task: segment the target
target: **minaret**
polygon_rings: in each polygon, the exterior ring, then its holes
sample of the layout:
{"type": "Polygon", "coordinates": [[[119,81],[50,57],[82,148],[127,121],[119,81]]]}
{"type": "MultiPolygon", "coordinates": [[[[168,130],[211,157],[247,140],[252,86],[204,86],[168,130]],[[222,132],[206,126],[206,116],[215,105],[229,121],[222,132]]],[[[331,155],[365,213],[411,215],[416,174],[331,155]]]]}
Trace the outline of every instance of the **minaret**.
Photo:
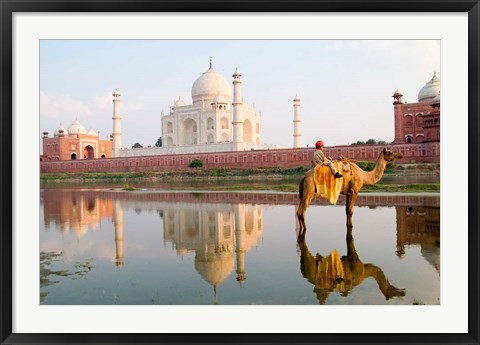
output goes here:
{"type": "Polygon", "coordinates": [[[300,100],[297,95],[296,95],[293,101],[294,101],[294,117],[293,124],[294,122],[293,143],[293,148],[300,148],[302,144],[301,142],[302,140],[301,128],[300,107],[300,100]]]}
{"type": "Polygon", "coordinates": [[[116,258],[115,262],[116,266],[120,268],[124,266],[123,257],[123,209],[121,206],[119,201],[117,200],[115,204],[114,213],[114,220],[113,220],[115,231],[116,258]]]}
{"type": "Polygon", "coordinates": [[[245,265],[245,258],[247,243],[247,237],[245,225],[245,204],[239,204],[235,206],[235,242],[236,246],[235,250],[236,254],[236,271],[237,275],[236,280],[241,284],[246,280],[245,265]]]}
{"type": "Polygon", "coordinates": [[[237,69],[232,76],[233,78],[233,115],[232,125],[233,127],[233,151],[240,151],[244,149],[243,142],[243,125],[242,106],[243,102],[241,94],[241,75],[237,67],[237,69]]]}
{"type": "Polygon", "coordinates": [[[114,103],[113,110],[113,145],[112,149],[113,153],[113,157],[119,157],[119,151],[122,146],[122,142],[121,138],[122,134],[121,127],[120,102],[120,94],[117,88],[113,93],[113,105],[114,103]]]}
{"type": "Polygon", "coordinates": [[[394,101],[393,103],[394,107],[394,142],[397,144],[405,142],[404,135],[404,117],[402,113],[402,109],[401,108],[403,103],[402,98],[403,96],[399,90],[397,89],[393,95],[394,101]]]}

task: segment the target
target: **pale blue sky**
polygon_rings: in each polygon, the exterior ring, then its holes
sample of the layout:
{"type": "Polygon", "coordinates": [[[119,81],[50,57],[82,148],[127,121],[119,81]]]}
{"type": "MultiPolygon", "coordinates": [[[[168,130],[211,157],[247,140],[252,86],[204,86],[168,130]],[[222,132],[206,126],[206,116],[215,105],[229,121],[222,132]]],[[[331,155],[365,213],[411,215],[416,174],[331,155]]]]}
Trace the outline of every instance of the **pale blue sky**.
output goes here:
{"type": "Polygon", "coordinates": [[[167,111],[178,96],[191,105],[191,88],[194,81],[208,69],[210,56],[213,60],[213,67],[230,82],[233,71],[237,68],[242,72],[242,92],[245,103],[255,103],[256,109],[261,112],[263,127],[262,137],[263,143],[287,147],[293,146],[293,99],[297,93],[301,100],[302,146],[312,146],[316,140],[323,139],[326,146],[346,144],[371,138],[392,141],[394,136],[392,95],[397,88],[403,93],[405,101],[416,102],[419,90],[431,79],[435,70],[440,79],[440,41],[426,40],[42,40],[40,44],[40,131],[48,130],[50,137],[61,123],[66,129],[77,118],[88,129],[93,128],[103,139],[112,132],[112,91],[116,88],[120,89],[123,138],[123,147],[130,147],[137,142],[145,146],[153,146],[161,133],[161,110],[167,111]]]}

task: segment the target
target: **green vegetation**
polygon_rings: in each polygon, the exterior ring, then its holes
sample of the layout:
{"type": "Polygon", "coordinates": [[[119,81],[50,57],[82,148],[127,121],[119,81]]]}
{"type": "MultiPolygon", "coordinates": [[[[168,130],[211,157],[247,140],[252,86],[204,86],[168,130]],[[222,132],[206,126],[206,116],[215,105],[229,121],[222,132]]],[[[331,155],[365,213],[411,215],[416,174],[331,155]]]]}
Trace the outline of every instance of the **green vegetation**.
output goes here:
{"type": "Polygon", "coordinates": [[[415,298],[412,304],[415,305],[424,305],[426,304],[421,301],[416,299],[415,298]]]}
{"type": "Polygon", "coordinates": [[[136,143],[131,147],[134,148],[142,148],[143,146],[139,143],[138,142],[136,143]]]}
{"type": "Polygon", "coordinates": [[[360,192],[398,192],[415,193],[436,192],[440,192],[440,184],[406,184],[402,185],[394,184],[383,184],[385,185],[378,184],[368,186],[364,186],[360,192]]]}
{"type": "Polygon", "coordinates": [[[159,137],[156,143],[155,142],[155,147],[162,147],[162,137],[159,137]]]}
{"type": "Polygon", "coordinates": [[[203,162],[199,159],[194,159],[189,165],[190,168],[198,168],[203,167],[203,162]]]}
{"type": "Polygon", "coordinates": [[[353,145],[376,145],[374,144],[382,145],[386,145],[387,143],[387,142],[383,140],[378,140],[371,138],[366,141],[362,141],[358,140],[357,142],[350,144],[353,145]]]}
{"type": "MultiPolygon", "coordinates": [[[[392,162],[388,162],[384,173],[387,174],[393,174],[404,169],[403,167],[392,162]]],[[[362,170],[366,171],[370,171],[374,170],[376,162],[356,162],[356,163],[362,170]]]]}
{"type": "Polygon", "coordinates": [[[133,191],[138,190],[138,188],[131,186],[128,184],[124,184],[122,188],[123,190],[128,191],[133,191]]]}
{"type": "MultiPolygon", "coordinates": [[[[66,266],[62,258],[63,254],[62,252],[40,252],[40,290],[44,289],[51,285],[59,283],[61,278],[71,277],[71,279],[77,279],[81,278],[94,269],[93,263],[93,259],[89,259],[85,261],[77,262],[74,265],[75,271],[73,272],[67,269],[56,269],[55,266],[66,266]]],[[[44,291],[40,291],[40,303],[44,303],[44,302],[48,295],[48,292],[44,291]]]]}
{"type": "MultiPolygon", "coordinates": [[[[193,189],[216,190],[273,190],[287,192],[298,192],[298,184],[305,173],[310,167],[301,166],[293,168],[283,168],[277,167],[241,169],[187,169],[180,171],[156,171],[134,172],[84,173],[52,173],[40,174],[41,184],[53,184],[57,185],[61,183],[68,184],[120,184],[124,190],[138,190],[131,184],[165,184],[166,189],[193,189]]],[[[422,175],[439,176],[439,164],[411,164],[401,165],[389,163],[385,171],[385,175],[400,176],[411,176],[422,175]]],[[[361,192],[414,192],[418,193],[431,192],[440,192],[440,184],[408,184],[396,185],[390,184],[378,185],[365,186],[361,192]]],[[[369,171],[373,169],[375,164],[371,162],[356,162],[362,169],[369,171]]]]}

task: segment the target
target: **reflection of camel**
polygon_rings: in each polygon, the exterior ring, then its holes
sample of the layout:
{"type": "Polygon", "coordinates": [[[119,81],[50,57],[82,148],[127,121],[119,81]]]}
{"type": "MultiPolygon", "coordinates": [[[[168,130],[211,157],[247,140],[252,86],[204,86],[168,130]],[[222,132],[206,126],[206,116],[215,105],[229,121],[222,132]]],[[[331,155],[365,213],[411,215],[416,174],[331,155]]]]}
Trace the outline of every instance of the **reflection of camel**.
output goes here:
{"type": "Polygon", "coordinates": [[[301,254],[300,266],[302,274],[307,280],[315,286],[314,290],[320,303],[324,305],[331,291],[337,291],[343,296],[347,296],[354,288],[362,283],[366,278],[373,277],[376,281],[382,293],[387,300],[396,297],[405,296],[405,290],[397,288],[389,283],[382,269],[372,264],[365,264],[360,260],[356,251],[352,234],[352,227],[347,226],[347,234],[346,238],[347,248],[347,255],[340,258],[337,251],[333,250],[326,258],[317,253],[315,258],[309,251],[304,237],[298,243],[301,254]]]}
{"type": "MultiPolygon", "coordinates": [[[[392,150],[384,148],[380,154],[376,162],[375,168],[369,172],[364,171],[353,162],[348,163],[350,170],[343,172],[343,178],[338,179],[338,183],[343,183],[340,193],[346,195],[346,205],[347,225],[352,227],[352,217],[354,209],[354,205],[360,190],[364,185],[372,185],[378,182],[383,175],[386,166],[388,162],[392,161],[396,158],[402,158],[403,154],[399,152],[395,154],[392,150]]],[[[299,239],[305,236],[306,226],[305,218],[306,210],[316,194],[316,190],[314,178],[314,174],[315,170],[324,168],[324,166],[316,166],[315,168],[308,171],[301,181],[299,187],[299,191],[300,203],[297,210],[297,215],[300,225],[299,239]]]]}

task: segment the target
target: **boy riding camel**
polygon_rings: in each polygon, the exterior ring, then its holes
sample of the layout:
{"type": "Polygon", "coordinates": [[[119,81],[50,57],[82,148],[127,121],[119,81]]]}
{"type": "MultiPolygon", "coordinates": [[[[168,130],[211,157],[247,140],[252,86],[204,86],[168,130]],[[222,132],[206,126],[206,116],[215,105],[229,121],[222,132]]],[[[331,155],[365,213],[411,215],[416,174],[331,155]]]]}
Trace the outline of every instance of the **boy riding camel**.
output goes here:
{"type": "Polygon", "coordinates": [[[329,166],[331,171],[335,178],[341,178],[343,175],[336,171],[336,170],[331,161],[327,158],[323,152],[324,145],[322,140],[318,140],[315,145],[316,149],[312,163],[313,168],[317,165],[325,165],[329,166]]]}

